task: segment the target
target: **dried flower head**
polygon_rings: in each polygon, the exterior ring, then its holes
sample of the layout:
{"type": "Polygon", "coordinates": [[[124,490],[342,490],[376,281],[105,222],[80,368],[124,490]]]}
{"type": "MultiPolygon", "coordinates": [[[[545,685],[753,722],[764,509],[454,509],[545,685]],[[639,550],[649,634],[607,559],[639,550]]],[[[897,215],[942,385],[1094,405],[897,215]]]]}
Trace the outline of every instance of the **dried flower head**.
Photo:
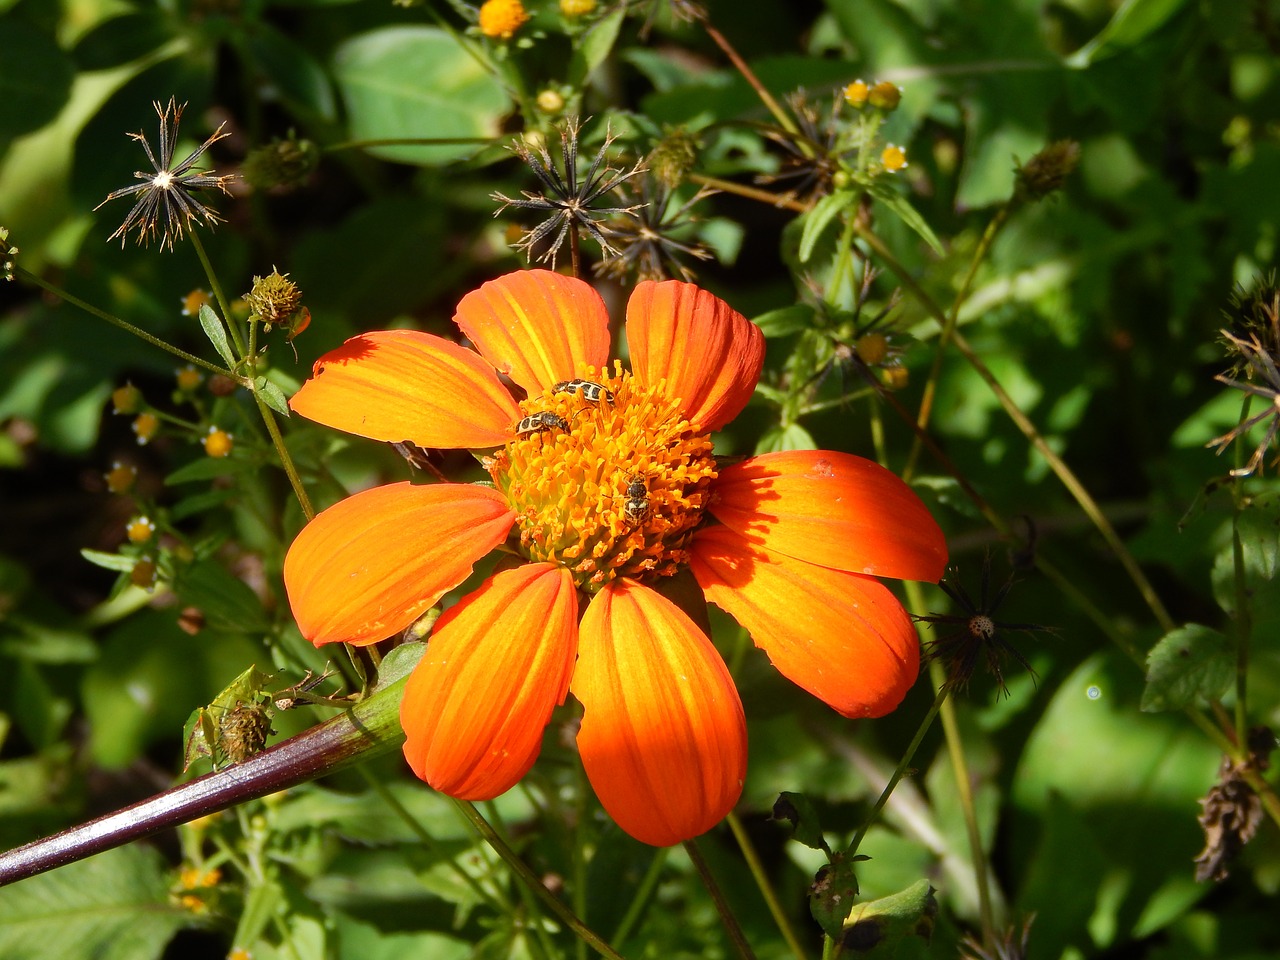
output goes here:
{"type": "Polygon", "coordinates": [[[291,132],[287,139],[275,139],[268,145],[256,148],[249,152],[242,165],[242,175],[246,183],[258,190],[277,188],[286,190],[301,186],[319,165],[320,151],[315,143],[306,139],[299,139],[291,132]]]}
{"type": "Polygon", "coordinates": [[[1036,154],[1025,164],[1019,165],[1016,175],[1015,195],[1018,199],[1033,201],[1041,199],[1061,188],[1066,179],[1079,163],[1080,147],[1076,141],[1062,140],[1051,144],[1036,154]]]}
{"type": "Polygon", "coordinates": [[[1263,465],[1264,457],[1280,429],[1280,370],[1273,355],[1256,333],[1251,334],[1247,341],[1224,330],[1221,335],[1231,344],[1243,365],[1243,373],[1249,380],[1236,380],[1220,374],[1215,379],[1228,386],[1266,401],[1261,411],[1244,419],[1229,432],[1210,441],[1205,446],[1216,448],[1220,455],[1232,441],[1246,434],[1257,424],[1269,420],[1262,439],[1245,467],[1230,470],[1232,476],[1249,476],[1263,465]],[[1255,376],[1263,382],[1251,382],[1255,376]]]}
{"type": "Polygon", "coordinates": [[[699,190],[682,203],[674,203],[674,191],[654,177],[644,177],[639,194],[629,216],[620,217],[603,225],[604,231],[617,250],[617,255],[595,265],[594,273],[619,279],[632,275],[637,280],[663,280],[678,277],[691,282],[696,274],[680,259],[683,255],[706,261],[712,258],[711,252],[699,242],[687,242],[676,237],[686,232],[695,221],[691,211],[699,202],[717,191],[706,188],[699,190]]]}
{"type": "Polygon", "coordinates": [[[621,184],[644,170],[643,162],[637,162],[629,171],[616,170],[609,165],[609,149],[615,137],[607,132],[603,144],[585,174],[580,179],[577,167],[580,129],[578,117],[567,118],[560,131],[563,174],[557,167],[545,146],[535,146],[526,138],[518,139],[512,149],[532,171],[544,190],[540,193],[522,192],[522,198],[513,199],[498,191],[490,196],[503,204],[497,214],[509,207],[534,210],[546,215],[546,219],[524,234],[517,246],[530,257],[542,241],[551,238],[549,247],[535,258],[540,262],[549,262],[554,267],[557,254],[566,237],[570,237],[571,247],[576,267],[579,230],[585,230],[608,256],[618,254],[601,228],[601,220],[634,213],[633,206],[603,206],[598,204],[621,184]]]}
{"type": "Polygon", "coordinates": [[[282,274],[274,266],[272,273],[265,277],[254,276],[252,289],[243,298],[250,308],[256,320],[262,322],[268,331],[274,325],[287,323],[301,305],[301,291],[295,283],[288,279],[288,274],[282,274]]]}
{"type": "Polygon", "coordinates": [[[832,107],[825,119],[821,115],[818,107],[809,101],[807,93],[802,87],[787,96],[787,103],[795,120],[796,131],[776,127],[765,130],[766,137],[781,147],[784,152],[778,173],[758,175],[755,181],[762,184],[790,183],[786,196],[803,202],[831,193],[833,179],[840,167],[841,139],[840,113],[847,94],[833,98],[832,107]]]}
{"type": "Polygon", "coordinates": [[[1020,930],[1014,927],[1005,930],[1002,939],[993,943],[992,949],[987,949],[972,936],[966,935],[961,941],[960,960],[1023,960],[1028,956],[1029,934],[1035,915],[1031,914],[1023,924],[1020,930]]]}
{"type": "Polygon", "coordinates": [[[998,689],[1004,694],[1009,693],[1003,677],[1003,660],[1009,656],[1035,677],[1035,673],[1027,659],[1002,636],[1002,632],[1017,631],[1029,634],[1036,632],[1053,632],[1052,628],[1031,623],[1002,622],[995,619],[996,612],[1015,582],[1013,575],[992,595],[990,588],[991,563],[989,553],[983,562],[979,599],[977,604],[959,582],[940,581],[939,586],[962,612],[957,614],[913,616],[914,621],[934,624],[934,638],[926,646],[926,661],[938,660],[945,666],[947,686],[954,690],[965,690],[979,661],[985,661],[988,671],[995,677],[998,689]]]}
{"type": "MultiPolygon", "coordinates": [[[[1265,277],[1257,276],[1247,287],[1237,283],[1230,296],[1228,309],[1222,312],[1229,325],[1229,330],[1238,337],[1251,337],[1257,340],[1272,357],[1280,355],[1280,289],[1277,285],[1276,273],[1273,269],[1265,277]]],[[[1237,341],[1227,336],[1225,331],[1221,343],[1232,362],[1228,375],[1236,378],[1249,372],[1251,365],[1250,357],[1237,347],[1237,341]]]]}
{"type": "Polygon", "coordinates": [[[1251,729],[1248,739],[1249,755],[1238,763],[1229,757],[1224,758],[1220,767],[1218,781],[1200,801],[1202,812],[1198,818],[1205,835],[1205,847],[1195,859],[1197,883],[1212,879],[1218,883],[1228,877],[1228,865],[1254,836],[1263,819],[1262,801],[1244,777],[1247,770],[1261,775],[1270,767],[1269,757],[1276,745],[1276,737],[1268,727],[1262,726],[1251,729]]]}
{"type": "Polygon", "coordinates": [[[154,237],[159,237],[161,246],[172,249],[175,239],[181,239],[185,231],[201,221],[211,228],[223,218],[192,195],[193,190],[216,188],[227,194],[226,184],[234,179],[234,175],[216,176],[194,168],[196,163],[213,143],[229,135],[223,124],[191,154],[174,166],[173,159],[181,116],[186,104],[178,105],[172,96],[166,107],[154,100],[153,105],[160,119],[159,160],[142,132],[126,134],[141,143],[153,168],[152,172],[135,172],[135,177],[144,182],[113,191],[94,210],[117,198],[139,194],[138,199],[122,224],[108,239],[120,238],[123,246],[130,230],[137,230],[136,242],[147,246],[154,237]]]}

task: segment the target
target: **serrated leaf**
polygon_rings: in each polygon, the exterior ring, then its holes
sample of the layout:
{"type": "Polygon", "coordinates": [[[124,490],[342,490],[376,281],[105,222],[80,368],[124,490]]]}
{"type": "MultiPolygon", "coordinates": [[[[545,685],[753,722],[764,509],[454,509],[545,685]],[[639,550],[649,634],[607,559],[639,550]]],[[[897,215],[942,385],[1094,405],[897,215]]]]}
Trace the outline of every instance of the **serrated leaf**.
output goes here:
{"type": "Polygon", "coordinates": [[[280,387],[263,376],[258,376],[254,381],[256,391],[271,409],[287,419],[291,416],[286,397],[280,387]]]}
{"type": "Polygon", "coordinates": [[[198,319],[201,327],[219,355],[231,370],[235,368],[236,362],[225,326],[209,305],[206,303],[201,305],[198,315],[198,319]]]}
{"type": "Polygon", "coordinates": [[[906,198],[884,182],[877,181],[869,186],[868,191],[873,197],[891,211],[909,228],[922,238],[938,256],[943,256],[945,252],[939,239],[920,214],[914,209],[906,198]]]}
{"type": "Polygon", "coordinates": [[[1157,712],[1180,709],[1201,702],[1220,698],[1228,688],[1235,673],[1235,655],[1230,642],[1222,633],[1202,625],[1190,624],[1170,632],[1155,644],[1147,658],[1147,682],[1141,698],[1140,709],[1145,712],[1157,712]]]}
{"type": "Polygon", "coordinates": [[[0,955],[9,960],[145,960],[160,957],[172,935],[192,922],[191,914],[169,903],[167,877],[160,854],[152,848],[137,844],[114,849],[0,889],[0,955]]]}
{"type": "Polygon", "coordinates": [[[815,246],[823,231],[837,215],[857,200],[857,193],[850,190],[838,190],[822,198],[802,217],[803,225],[798,254],[800,263],[808,262],[815,246]]]}
{"type": "Polygon", "coordinates": [[[932,933],[937,907],[933,888],[927,880],[920,880],[905,890],[879,899],[856,905],[849,915],[839,942],[846,951],[875,960],[886,960],[895,956],[906,940],[916,938],[928,940],[932,933]]]}
{"type": "Polygon", "coordinates": [[[823,836],[821,825],[817,813],[807,797],[802,794],[791,792],[782,792],[775,803],[771,815],[774,820],[787,821],[792,825],[793,839],[813,849],[830,852],[830,848],[823,836]]]}

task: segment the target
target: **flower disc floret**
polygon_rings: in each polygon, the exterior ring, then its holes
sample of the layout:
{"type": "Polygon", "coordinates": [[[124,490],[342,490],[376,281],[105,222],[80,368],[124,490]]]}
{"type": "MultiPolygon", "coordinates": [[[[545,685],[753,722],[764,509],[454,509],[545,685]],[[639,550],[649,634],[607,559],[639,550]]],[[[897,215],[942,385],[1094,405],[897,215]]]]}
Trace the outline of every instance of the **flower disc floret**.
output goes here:
{"type": "Polygon", "coordinates": [[[717,475],[709,435],[693,426],[660,388],[645,388],[616,362],[613,376],[599,379],[591,369],[583,376],[608,391],[596,402],[582,393],[548,390],[521,403],[521,410],[531,418],[546,412],[569,426],[564,431],[554,427],[520,433],[487,463],[497,488],[505,494],[516,514],[520,552],[530,560],[551,562],[570,569],[576,587],[591,595],[619,575],[644,580],[671,575],[688,562],[688,544],[707,504],[710,485],[717,475]]]}

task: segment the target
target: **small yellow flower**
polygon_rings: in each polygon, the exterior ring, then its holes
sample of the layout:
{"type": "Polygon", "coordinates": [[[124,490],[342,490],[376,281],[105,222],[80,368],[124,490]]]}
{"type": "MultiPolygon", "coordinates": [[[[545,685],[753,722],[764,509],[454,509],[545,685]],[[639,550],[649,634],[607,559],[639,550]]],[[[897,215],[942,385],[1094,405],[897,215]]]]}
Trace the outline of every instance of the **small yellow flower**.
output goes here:
{"type": "Polygon", "coordinates": [[[112,468],[104,477],[108,489],[111,493],[120,494],[128,492],[133,486],[136,481],[138,473],[136,467],[116,461],[112,463],[112,468]]]}
{"type": "Polygon", "coordinates": [[[227,960],[252,960],[252,955],[248,950],[238,947],[230,951],[227,956],[227,960]]]}
{"type": "Polygon", "coordinates": [[[550,115],[557,115],[564,109],[565,103],[564,97],[556,90],[548,88],[543,90],[537,95],[536,102],[539,110],[550,115]]]}
{"type": "Polygon", "coordinates": [[[893,144],[888,144],[881,153],[881,161],[886,171],[894,173],[906,168],[908,165],[905,152],[901,147],[893,144]]]}
{"type": "Polygon", "coordinates": [[[132,519],[126,528],[126,536],[131,543],[145,543],[153,537],[156,527],[153,521],[145,516],[139,516],[132,519]]]}
{"type": "Polygon", "coordinates": [[[584,16],[593,12],[596,6],[595,0],[560,0],[559,6],[562,14],[568,17],[579,17],[584,16]]]}
{"type": "Polygon", "coordinates": [[[882,382],[887,389],[895,391],[903,389],[909,384],[909,370],[905,366],[897,365],[883,368],[880,372],[882,382]]]}
{"type": "Polygon", "coordinates": [[[844,92],[845,100],[852,106],[858,109],[862,109],[865,105],[869,96],[870,88],[868,84],[862,80],[856,80],[847,85],[844,92]]]}
{"type": "Polygon", "coordinates": [[[230,454],[233,448],[233,436],[217,427],[210,427],[208,433],[204,439],[204,447],[207,455],[214,458],[225,458],[230,454]]]}
{"type": "Polygon", "coordinates": [[[140,390],[131,384],[127,384],[113,391],[111,395],[114,412],[120,414],[135,414],[140,408],[143,401],[143,396],[140,390]]]}
{"type": "Polygon", "coordinates": [[[146,445],[158,432],[161,421],[152,413],[142,413],[137,416],[133,422],[132,427],[139,445],[146,445]]]}
{"type": "Polygon", "coordinates": [[[194,391],[201,383],[203,379],[203,375],[192,365],[189,364],[176,372],[176,376],[177,386],[180,391],[187,392],[194,391]]]}
{"type": "Polygon", "coordinates": [[[855,351],[860,359],[869,366],[873,366],[883,363],[888,354],[889,346],[887,337],[881,332],[869,332],[859,337],[855,343],[855,351]]]}
{"type": "Polygon", "coordinates": [[[182,314],[185,316],[196,316],[203,305],[211,304],[212,300],[210,293],[204,290],[196,288],[189,293],[182,299],[182,314]]]}
{"type": "Polygon", "coordinates": [[[886,81],[882,81],[875,84],[868,93],[868,101],[872,106],[887,112],[896,109],[901,99],[901,88],[896,85],[886,81]]]}
{"type": "Polygon", "coordinates": [[[493,38],[509,39],[521,26],[529,20],[529,16],[520,0],[485,0],[479,11],[479,28],[484,35],[493,38]]]}

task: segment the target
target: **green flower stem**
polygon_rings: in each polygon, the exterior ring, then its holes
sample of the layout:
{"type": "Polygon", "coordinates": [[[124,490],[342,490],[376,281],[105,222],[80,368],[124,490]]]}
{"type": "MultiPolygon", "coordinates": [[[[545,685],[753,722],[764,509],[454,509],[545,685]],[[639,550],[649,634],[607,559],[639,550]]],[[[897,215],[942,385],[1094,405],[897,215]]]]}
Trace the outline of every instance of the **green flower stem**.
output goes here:
{"type": "Polygon", "coordinates": [[[755,960],[754,954],[745,936],[724,895],[696,844],[696,840],[686,840],[683,846],[698,873],[703,884],[710,894],[733,945],[742,960],[755,960]]]}
{"type": "MultiPolygon", "coordinates": [[[[1235,738],[1244,759],[1248,753],[1247,674],[1249,659],[1249,647],[1253,626],[1252,613],[1246,575],[1243,546],[1239,526],[1246,499],[1243,476],[1233,471],[1231,485],[1232,507],[1232,544],[1235,609],[1232,619],[1236,643],[1236,675],[1235,738]]],[[[1249,415],[1252,397],[1247,391],[1243,397],[1239,422],[1244,423],[1249,415]]],[[[1237,443],[1234,447],[1235,471],[1243,467],[1243,444],[1237,443]]]]}
{"type": "Polygon", "coordinates": [[[22,267],[16,266],[15,274],[42,288],[63,300],[141,339],[151,345],[189,363],[224,377],[240,382],[244,380],[232,371],[189,353],[158,338],[148,332],[106,312],[33,274],[22,267]]]}
{"type": "MultiPolygon", "coordinates": [[[[754,73],[725,36],[718,31],[704,15],[700,20],[704,29],[712,40],[725,54],[733,65],[753,89],[762,102],[773,115],[784,130],[793,135],[798,134],[798,129],[793,119],[780,105],[754,73]]],[[[797,147],[807,154],[811,154],[811,147],[805,140],[797,140],[797,147]]]]}
{"type": "Polygon", "coordinates": [[[493,137],[454,137],[452,138],[393,138],[353,140],[325,146],[322,151],[328,153],[385,146],[423,146],[446,145],[491,145],[497,142],[493,137]]]}
{"type": "Polygon", "coordinates": [[[455,805],[476,831],[531,891],[581,939],[603,956],[616,960],[622,960],[621,956],[608,945],[547,888],[537,876],[510,847],[469,801],[455,800],[455,805]]]}
{"type": "Polygon", "coordinates": [[[298,471],[287,449],[275,418],[275,414],[254,387],[251,391],[278,456],[296,497],[307,520],[311,520],[315,515],[315,510],[305,489],[298,471]]]}
{"type": "MultiPolygon", "coordinates": [[[[198,233],[190,230],[189,235],[195,248],[222,314],[222,319],[229,332],[240,358],[245,359],[250,358],[243,336],[234,321],[228,300],[198,233]]],[[[249,377],[252,379],[252,369],[249,377]]]]}
{"type": "MultiPolygon", "coordinates": [[[[985,259],[998,233],[1007,221],[1014,204],[1012,200],[1003,205],[988,224],[970,261],[968,269],[954,298],[936,342],[930,371],[924,385],[916,422],[922,431],[928,427],[946,349],[953,337],[962,305],[966,302],[979,267],[985,259]]],[[[921,449],[920,435],[918,432],[903,470],[903,479],[908,481],[913,474],[921,449]]]]}
{"type": "Polygon", "coordinates": [[[723,192],[762,202],[778,208],[791,210],[800,213],[806,212],[811,208],[808,204],[761,189],[718,178],[690,172],[685,178],[691,183],[710,187],[723,192]]]}
{"type": "Polygon", "coordinates": [[[775,891],[751,841],[738,817],[732,811],[727,815],[726,820],[736,840],[755,882],[788,946],[797,960],[807,960],[806,954],[781,906],[775,891]]]}
{"type": "MultiPolygon", "coordinates": [[[[959,331],[953,328],[952,341],[957,349],[988,386],[1008,416],[1045,460],[1063,485],[1080,506],[1126,571],[1164,632],[1172,632],[1176,625],[1148,579],[1095,501],[1066,464],[1051,448],[1035,426],[1000,385],[994,375],[959,331]]],[[[947,318],[929,295],[915,280],[907,269],[896,259],[877,235],[865,226],[858,225],[859,235],[894,273],[902,284],[944,329],[947,325],[947,318]]]]}
{"type": "Polygon", "coordinates": [[[989,871],[973,798],[970,773],[964,753],[963,739],[959,730],[953,701],[946,696],[946,679],[942,665],[935,660],[930,666],[930,678],[942,698],[940,714],[958,796],[966,828],[978,897],[979,916],[984,946],[990,951],[994,951],[997,936],[989,885],[989,871]]]}
{"type": "Polygon", "coordinates": [[[207,774],[133,805],[0,855],[0,886],[11,883],[225,809],[293,787],[398,748],[404,740],[399,721],[399,703],[406,680],[402,679],[379,690],[338,716],[235,765],[207,774]]]}
{"type": "Polygon", "coordinates": [[[616,949],[620,949],[651,899],[660,879],[670,848],[657,848],[644,876],[641,880],[625,913],[609,941],[616,949]]]}
{"type": "Polygon", "coordinates": [[[852,253],[855,224],[861,199],[860,195],[850,203],[844,216],[845,223],[841,234],[836,253],[834,269],[826,297],[827,302],[834,304],[847,274],[850,279],[850,296],[852,301],[856,302],[857,293],[852,276],[854,259],[852,253]]]}
{"type": "MultiPolygon", "coordinates": [[[[859,828],[845,852],[849,856],[856,854],[860,845],[869,829],[874,823],[885,806],[898,783],[906,773],[925,735],[931,727],[943,703],[948,698],[948,691],[939,688],[932,704],[919,725],[913,738],[887,782],[875,804],[859,828]]],[[[919,589],[916,584],[907,584],[915,587],[919,589]]]]}

